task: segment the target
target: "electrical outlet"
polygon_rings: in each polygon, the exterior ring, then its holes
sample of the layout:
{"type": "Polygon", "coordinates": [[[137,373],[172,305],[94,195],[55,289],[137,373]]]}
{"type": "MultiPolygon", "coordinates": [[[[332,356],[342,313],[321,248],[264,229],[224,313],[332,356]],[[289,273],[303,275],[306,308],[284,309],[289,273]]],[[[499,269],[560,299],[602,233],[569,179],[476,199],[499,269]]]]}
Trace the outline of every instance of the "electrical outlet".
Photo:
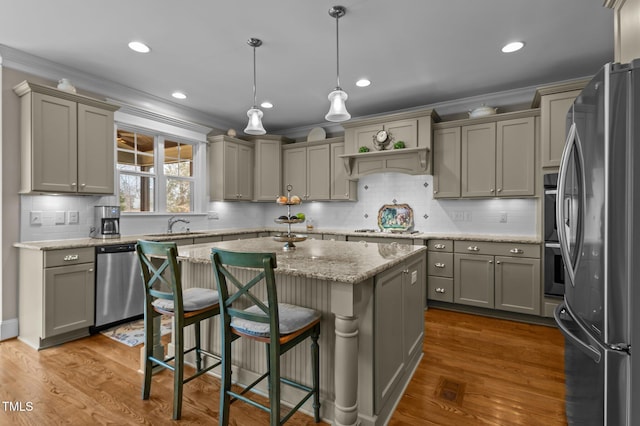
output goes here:
{"type": "Polygon", "coordinates": [[[210,219],[219,220],[219,216],[218,212],[214,211],[209,211],[208,214],[208,219],[210,219]]]}
{"type": "Polygon", "coordinates": [[[55,224],[65,224],[66,220],[66,215],[64,211],[56,211],[55,214],[55,224]]]}
{"type": "Polygon", "coordinates": [[[502,223],[507,223],[508,221],[508,216],[507,212],[501,212],[499,222],[502,223]]]}
{"type": "Polygon", "coordinates": [[[79,212],[77,211],[69,211],[68,214],[68,223],[71,224],[78,224],[79,222],[79,212]]]}
{"type": "Polygon", "coordinates": [[[42,212],[40,211],[31,211],[30,214],[30,224],[33,225],[42,225],[42,212]]]}

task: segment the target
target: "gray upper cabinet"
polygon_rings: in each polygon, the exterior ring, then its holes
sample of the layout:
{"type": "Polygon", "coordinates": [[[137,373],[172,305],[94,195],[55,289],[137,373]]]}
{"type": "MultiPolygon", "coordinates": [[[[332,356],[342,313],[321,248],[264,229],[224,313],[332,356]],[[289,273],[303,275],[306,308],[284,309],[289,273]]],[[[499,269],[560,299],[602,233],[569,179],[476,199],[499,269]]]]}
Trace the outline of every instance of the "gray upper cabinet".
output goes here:
{"type": "Polygon", "coordinates": [[[433,197],[439,198],[518,197],[535,196],[536,134],[538,109],[515,113],[508,113],[477,119],[469,119],[438,124],[434,134],[433,162],[434,172],[433,197]]]}
{"type": "Polygon", "coordinates": [[[498,196],[531,196],[535,194],[535,117],[530,117],[496,122],[496,192],[498,196]]]}
{"type": "Polygon", "coordinates": [[[559,167],[561,157],[567,134],[567,114],[570,107],[575,99],[589,80],[585,79],[563,84],[546,86],[537,89],[532,105],[534,107],[539,107],[541,112],[540,123],[541,162],[543,167],[559,167]]]}
{"type": "Polygon", "coordinates": [[[209,169],[211,200],[228,200],[245,201],[253,199],[254,150],[253,143],[226,136],[222,135],[208,138],[210,142],[209,151],[209,169]]]}
{"type": "Polygon", "coordinates": [[[288,145],[282,147],[283,169],[283,190],[286,194],[286,185],[293,185],[292,194],[299,195],[304,201],[339,200],[355,200],[357,196],[356,182],[349,180],[345,170],[344,162],[341,157],[344,151],[344,140],[341,136],[320,141],[302,142],[288,145]]]}
{"type": "Polygon", "coordinates": [[[434,130],[433,147],[433,194],[434,198],[456,198],[460,197],[461,178],[461,142],[460,137],[461,131],[460,127],[451,127],[453,128],[440,129],[434,130]]]}
{"type": "Polygon", "coordinates": [[[307,147],[306,164],[307,162],[307,190],[303,199],[310,200],[330,200],[330,183],[331,179],[330,168],[330,147],[327,143],[322,145],[312,145],[307,147]]]}
{"type": "Polygon", "coordinates": [[[120,107],[84,96],[24,81],[15,87],[14,91],[21,97],[21,161],[22,165],[21,186],[21,193],[110,194],[114,194],[114,112],[120,107]]]}
{"type": "Polygon", "coordinates": [[[283,144],[291,142],[292,141],[280,136],[264,135],[262,136],[252,137],[246,138],[255,144],[255,175],[253,197],[253,201],[261,201],[274,202],[277,197],[282,194],[282,153],[281,149],[283,144]]]}
{"type": "Polygon", "coordinates": [[[461,193],[462,197],[490,197],[496,195],[495,188],[495,170],[496,162],[495,135],[496,123],[484,123],[475,125],[463,126],[461,130],[461,193]]]}

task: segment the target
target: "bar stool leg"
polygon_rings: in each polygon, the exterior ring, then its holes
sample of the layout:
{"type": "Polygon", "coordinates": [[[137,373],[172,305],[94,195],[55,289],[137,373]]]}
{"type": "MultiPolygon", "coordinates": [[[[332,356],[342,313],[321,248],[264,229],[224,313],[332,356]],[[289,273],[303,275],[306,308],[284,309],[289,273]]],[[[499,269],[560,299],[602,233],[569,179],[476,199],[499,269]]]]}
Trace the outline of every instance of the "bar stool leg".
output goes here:
{"type": "Polygon", "coordinates": [[[319,333],[319,326],[314,331],[311,336],[312,342],[311,346],[312,356],[313,380],[312,384],[313,388],[314,396],[313,404],[314,414],[314,419],[316,423],[320,422],[320,414],[319,379],[319,347],[318,343],[319,333]]]}

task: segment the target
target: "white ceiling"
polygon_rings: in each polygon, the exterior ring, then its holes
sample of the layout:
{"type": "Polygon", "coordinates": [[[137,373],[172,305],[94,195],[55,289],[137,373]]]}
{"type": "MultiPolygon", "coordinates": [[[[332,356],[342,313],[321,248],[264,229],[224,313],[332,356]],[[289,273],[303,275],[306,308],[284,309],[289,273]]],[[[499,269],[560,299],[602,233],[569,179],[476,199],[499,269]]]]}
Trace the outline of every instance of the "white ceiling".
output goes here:
{"type": "Polygon", "coordinates": [[[328,107],[327,95],[336,85],[335,20],[327,14],[332,5],[344,5],[348,12],[340,21],[340,84],[349,95],[347,106],[353,118],[592,75],[601,65],[613,59],[613,11],[602,6],[603,0],[281,0],[274,1],[152,0],[77,1],[73,0],[9,0],[0,5],[0,44],[200,111],[240,131],[246,126],[246,110],[252,106],[252,49],[245,42],[250,36],[264,40],[257,50],[257,101],[270,100],[275,107],[264,111],[263,124],[270,134],[288,129],[323,124],[328,107]],[[126,45],[133,39],[146,42],[153,51],[147,55],[135,54],[126,45]],[[503,44],[516,40],[526,41],[525,49],[508,55],[499,51],[503,44]],[[365,76],[373,82],[368,88],[357,88],[354,81],[365,76]],[[176,90],[187,92],[188,100],[176,101],[169,96],[176,90]]]}

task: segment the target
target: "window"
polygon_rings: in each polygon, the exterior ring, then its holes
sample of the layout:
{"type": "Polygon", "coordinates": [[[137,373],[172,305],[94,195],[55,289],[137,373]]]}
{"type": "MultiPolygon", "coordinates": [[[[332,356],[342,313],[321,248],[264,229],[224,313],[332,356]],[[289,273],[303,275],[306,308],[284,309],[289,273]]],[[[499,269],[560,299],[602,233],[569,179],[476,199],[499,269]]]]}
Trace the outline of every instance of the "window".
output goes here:
{"type": "Polygon", "coordinates": [[[119,201],[122,212],[153,212],[184,213],[193,212],[196,181],[194,170],[194,154],[198,147],[191,143],[148,131],[127,130],[119,128],[117,132],[117,170],[119,185],[119,201]]]}

